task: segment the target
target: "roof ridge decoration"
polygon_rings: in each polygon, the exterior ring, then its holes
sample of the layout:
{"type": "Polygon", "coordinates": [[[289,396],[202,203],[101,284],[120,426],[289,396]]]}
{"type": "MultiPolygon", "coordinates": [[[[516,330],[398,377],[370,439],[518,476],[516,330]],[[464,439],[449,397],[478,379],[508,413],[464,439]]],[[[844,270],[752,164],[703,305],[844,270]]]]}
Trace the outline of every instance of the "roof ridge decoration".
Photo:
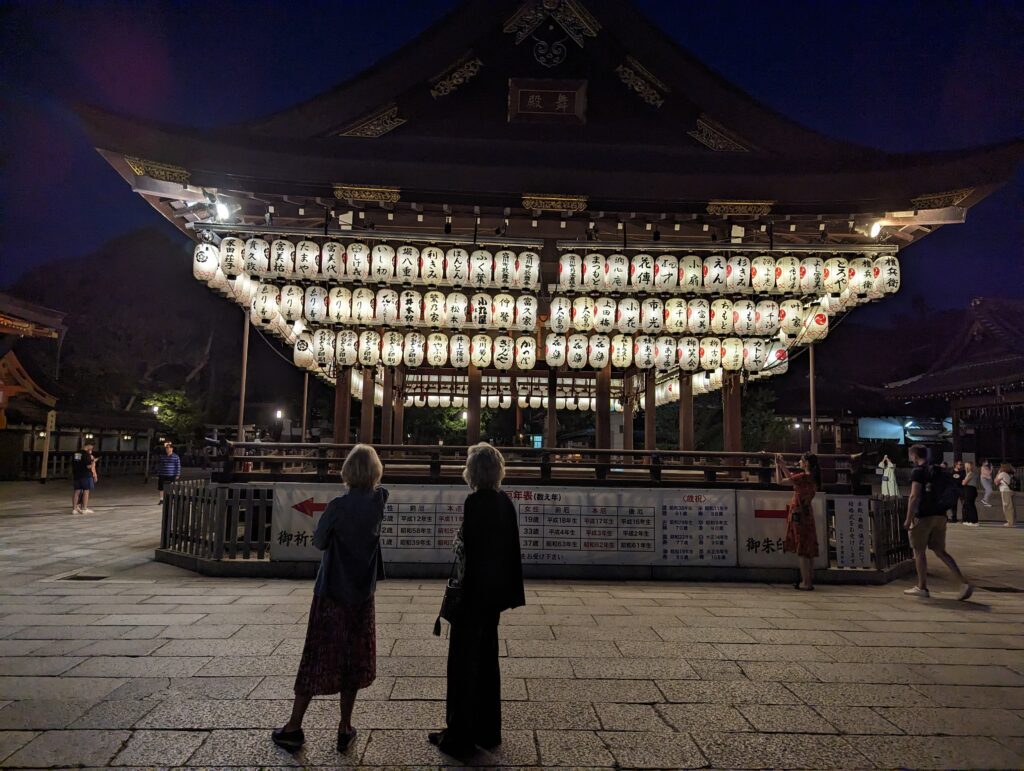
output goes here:
{"type": "Polygon", "coordinates": [[[564,42],[566,37],[552,42],[538,37],[534,33],[549,19],[553,20],[579,48],[584,48],[585,37],[595,37],[602,26],[578,0],[527,0],[505,23],[503,32],[515,35],[515,45],[519,45],[531,36],[535,42],[533,50],[534,59],[543,66],[550,68],[558,65],[565,59],[567,52],[564,42]]]}
{"type": "Polygon", "coordinates": [[[712,150],[719,152],[750,152],[750,148],[743,144],[723,127],[712,120],[706,115],[702,114],[698,117],[695,129],[687,132],[689,136],[712,150]]]}
{"type": "Polygon", "coordinates": [[[767,216],[776,202],[772,200],[727,200],[717,199],[709,201],[706,210],[709,215],[728,216],[767,216]]]}
{"type": "Polygon", "coordinates": [[[184,186],[189,185],[190,173],[185,168],[171,164],[163,163],[139,157],[124,155],[124,160],[135,175],[148,177],[158,181],[173,183],[178,183],[184,186]]]}
{"type": "Polygon", "coordinates": [[[522,204],[524,209],[539,211],[567,212],[581,212],[587,209],[588,197],[584,195],[524,193],[522,197],[522,204]]]}
{"type": "Polygon", "coordinates": [[[956,206],[966,199],[974,193],[974,188],[962,188],[956,190],[927,194],[911,199],[911,202],[916,210],[939,209],[956,206]]]}
{"type": "Polygon", "coordinates": [[[338,136],[372,138],[377,138],[397,128],[407,122],[406,118],[399,117],[397,104],[392,102],[343,129],[332,134],[338,136]]]}
{"type": "Polygon", "coordinates": [[[340,183],[335,183],[333,187],[334,197],[339,200],[345,200],[375,203],[396,203],[400,200],[401,192],[399,187],[359,185],[340,183]]]}
{"type": "Polygon", "coordinates": [[[664,104],[666,96],[670,89],[641,64],[632,56],[627,55],[625,62],[616,67],[615,71],[619,76],[620,80],[644,102],[656,108],[660,108],[664,104]]]}
{"type": "Polygon", "coordinates": [[[431,87],[430,94],[434,99],[451,94],[478,74],[483,66],[483,61],[471,51],[464,56],[442,73],[431,80],[431,87]]]}

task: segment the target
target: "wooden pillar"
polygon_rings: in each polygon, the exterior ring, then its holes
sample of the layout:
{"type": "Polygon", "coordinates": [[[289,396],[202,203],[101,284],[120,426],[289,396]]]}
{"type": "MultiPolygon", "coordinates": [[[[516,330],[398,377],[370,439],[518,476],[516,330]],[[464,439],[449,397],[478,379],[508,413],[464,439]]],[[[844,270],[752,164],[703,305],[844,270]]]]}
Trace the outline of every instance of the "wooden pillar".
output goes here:
{"type": "Polygon", "coordinates": [[[723,449],[727,452],[742,452],[741,396],[741,388],[740,375],[736,373],[725,373],[723,378],[722,395],[723,417],[723,449]]]}
{"type": "Polygon", "coordinates": [[[960,430],[960,412],[958,407],[953,405],[951,410],[952,414],[952,437],[953,455],[954,461],[962,459],[962,440],[960,430]]]}
{"type": "Polygon", "coordinates": [[[366,367],[363,371],[362,394],[359,440],[361,443],[372,444],[374,432],[374,400],[375,378],[376,371],[374,367],[366,367]]]}
{"type": "Polygon", "coordinates": [[[390,441],[393,444],[405,444],[404,425],[405,392],[404,394],[405,374],[404,364],[398,368],[396,375],[395,402],[393,423],[390,441]]]}
{"type": "Polygon", "coordinates": [[[557,387],[557,370],[549,367],[547,389],[548,405],[546,419],[546,425],[544,446],[553,448],[557,446],[557,411],[556,407],[557,387]]]}
{"type": "Polygon", "coordinates": [[[596,391],[595,395],[597,403],[596,426],[596,439],[595,444],[597,449],[610,449],[611,445],[611,365],[609,364],[596,373],[596,391]]]}
{"type": "Polygon", "coordinates": [[[656,450],[656,425],[655,421],[656,415],[656,370],[652,368],[645,371],[644,414],[644,438],[645,450],[650,452],[656,450]]]}
{"type": "Polygon", "coordinates": [[[239,405],[237,425],[236,442],[245,442],[244,425],[244,416],[246,397],[247,366],[249,346],[250,326],[249,313],[243,310],[243,331],[242,354],[240,377],[239,405]]]}
{"type": "Polygon", "coordinates": [[[633,450],[634,444],[635,395],[633,381],[633,373],[627,370],[623,375],[623,439],[622,446],[624,450],[633,450]]]}
{"type": "Polygon", "coordinates": [[[819,442],[819,431],[817,418],[816,399],[815,344],[811,343],[808,347],[809,373],[809,400],[810,422],[810,452],[817,454],[819,442]]]}
{"type": "Polygon", "coordinates": [[[380,435],[380,444],[392,444],[392,435],[394,404],[394,372],[393,368],[385,367],[383,373],[382,384],[383,388],[382,413],[380,435]]]}
{"type": "Polygon", "coordinates": [[[306,442],[308,405],[309,375],[309,370],[304,372],[302,406],[302,413],[300,435],[300,442],[306,442]]]}
{"type": "Polygon", "coordinates": [[[679,424],[678,428],[679,434],[679,451],[694,451],[694,410],[691,373],[680,370],[679,375],[679,424]]]}
{"type": "Polygon", "coordinates": [[[468,372],[467,436],[467,445],[473,445],[481,442],[481,412],[482,390],[482,374],[479,368],[474,365],[470,364],[468,372]]]}
{"type": "Polygon", "coordinates": [[[337,369],[334,399],[334,443],[347,444],[350,438],[351,385],[351,370],[346,367],[337,369]]]}

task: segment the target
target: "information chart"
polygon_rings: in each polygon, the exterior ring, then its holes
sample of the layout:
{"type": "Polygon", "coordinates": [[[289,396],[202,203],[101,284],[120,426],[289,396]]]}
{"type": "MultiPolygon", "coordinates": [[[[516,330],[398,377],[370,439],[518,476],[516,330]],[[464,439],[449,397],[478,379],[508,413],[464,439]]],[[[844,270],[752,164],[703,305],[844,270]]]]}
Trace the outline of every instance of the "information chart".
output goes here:
{"type": "Polygon", "coordinates": [[[662,492],[659,556],[661,564],[728,566],[736,565],[736,539],[735,492],[731,490],[674,490],[662,492]]]}
{"type": "Polygon", "coordinates": [[[834,518],[837,567],[843,568],[872,568],[869,537],[870,517],[869,509],[870,503],[868,498],[849,496],[836,496],[831,498],[834,503],[834,518]]]}

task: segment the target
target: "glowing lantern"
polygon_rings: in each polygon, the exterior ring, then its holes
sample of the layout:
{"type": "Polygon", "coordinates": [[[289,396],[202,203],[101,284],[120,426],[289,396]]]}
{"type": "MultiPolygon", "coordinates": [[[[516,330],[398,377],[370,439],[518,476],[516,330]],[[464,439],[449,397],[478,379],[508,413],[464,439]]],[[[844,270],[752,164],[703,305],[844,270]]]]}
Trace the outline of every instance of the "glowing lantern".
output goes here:
{"type": "Polygon", "coordinates": [[[295,285],[286,285],[281,288],[278,307],[280,313],[287,322],[294,322],[301,318],[303,313],[304,294],[302,287],[295,285]]]}
{"type": "Polygon", "coordinates": [[[687,328],[687,302],[684,298],[673,297],[666,301],[664,307],[664,329],[669,332],[676,333],[686,332],[687,328]]]}
{"type": "Polygon", "coordinates": [[[775,286],[775,267],[776,263],[774,258],[764,255],[759,255],[752,260],[750,269],[751,285],[753,291],[761,293],[771,291],[775,286]]]}
{"type": "Polygon", "coordinates": [[[469,254],[466,250],[459,247],[453,247],[446,252],[445,259],[445,278],[452,286],[461,287],[468,283],[470,274],[470,258],[469,254]]]}
{"type": "Polygon", "coordinates": [[[387,244],[382,243],[374,246],[371,252],[371,277],[373,281],[380,282],[389,282],[393,280],[395,276],[395,260],[396,254],[394,248],[387,244]]]}
{"type": "Polygon", "coordinates": [[[736,254],[729,258],[726,268],[726,287],[729,291],[743,293],[749,291],[750,285],[750,278],[751,264],[749,259],[744,255],[736,254]]]}
{"type": "Polygon", "coordinates": [[[352,295],[352,321],[359,325],[372,323],[374,316],[374,294],[372,290],[367,288],[357,288],[352,295]]]}
{"type": "Polygon", "coordinates": [[[565,397],[556,397],[556,410],[566,410],[566,401],[567,401],[565,397]]]}
{"type": "Polygon", "coordinates": [[[414,397],[413,403],[415,407],[421,408],[427,406],[427,397],[422,395],[418,395],[414,397]]]}
{"type": "Polygon", "coordinates": [[[705,337],[700,340],[699,356],[701,368],[705,370],[713,370],[721,366],[721,339],[717,337],[705,337]]]}
{"type": "Polygon", "coordinates": [[[593,299],[586,296],[582,296],[573,300],[571,313],[573,328],[579,331],[588,331],[593,328],[595,312],[595,303],[593,299]]]}
{"type": "Polygon", "coordinates": [[[470,303],[470,323],[478,327],[485,328],[491,324],[492,307],[493,303],[491,295],[484,293],[477,293],[472,296],[470,303]]]}
{"type": "Polygon", "coordinates": [[[219,251],[219,265],[226,278],[233,281],[244,269],[244,242],[236,237],[226,237],[221,240],[219,251]]]}
{"type": "Polygon", "coordinates": [[[313,367],[315,363],[312,334],[308,332],[303,332],[296,337],[293,349],[293,361],[296,366],[303,369],[308,369],[313,367]]]}
{"type": "Polygon", "coordinates": [[[796,336],[800,331],[803,321],[803,308],[799,300],[783,300],[779,307],[779,312],[780,328],[782,332],[791,337],[796,336]]]}
{"type": "MultiPolygon", "coordinates": [[[[573,411],[577,410],[578,405],[575,396],[570,396],[565,399],[565,409],[569,411],[573,411]]],[[[556,401],[556,407],[557,405],[557,399],[556,401]]]]}
{"type": "Polygon", "coordinates": [[[721,388],[723,383],[723,371],[720,367],[708,373],[707,372],[709,384],[709,390],[717,390],[721,388]]]}
{"type": "Polygon", "coordinates": [[[493,358],[494,366],[500,370],[507,370],[511,369],[514,363],[515,343],[511,337],[502,335],[495,338],[493,342],[493,358]]]}
{"type": "Polygon", "coordinates": [[[543,402],[541,396],[530,396],[528,403],[531,409],[540,409],[543,402]]]}
{"type": "Polygon", "coordinates": [[[320,273],[320,248],[317,243],[309,240],[302,240],[296,245],[295,256],[295,275],[300,278],[306,280],[312,280],[320,273]]]}
{"type": "Polygon", "coordinates": [[[475,287],[482,288],[489,286],[493,279],[493,256],[491,252],[482,249],[478,249],[473,251],[470,257],[470,284],[475,287]]]}
{"type": "Polygon", "coordinates": [[[756,306],[751,300],[738,300],[733,305],[733,331],[736,335],[745,336],[754,334],[756,323],[756,306]]]}
{"type": "Polygon", "coordinates": [[[580,411],[590,411],[592,408],[592,404],[597,401],[587,397],[581,397],[583,396],[577,398],[577,406],[580,411]]]}
{"type": "Polygon", "coordinates": [[[335,342],[336,334],[331,330],[323,328],[316,330],[313,335],[313,351],[316,365],[322,369],[328,367],[335,359],[335,342]]]}
{"type": "Polygon", "coordinates": [[[489,336],[482,334],[472,336],[470,343],[470,360],[475,367],[482,368],[489,367],[491,363],[492,347],[492,342],[489,336]]]}
{"type": "Polygon", "coordinates": [[[398,318],[399,308],[399,299],[397,291],[392,289],[381,289],[376,293],[375,316],[377,324],[390,325],[395,324],[398,318]]]}
{"type": "Polygon", "coordinates": [[[697,337],[689,336],[678,338],[677,345],[677,360],[681,369],[687,371],[694,371],[700,368],[700,343],[697,337]]]}
{"type": "Polygon", "coordinates": [[[820,294],[824,289],[824,263],[819,257],[808,257],[802,260],[799,270],[800,276],[800,291],[805,294],[820,294]]]}
{"type": "Polygon", "coordinates": [[[739,338],[733,337],[729,337],[722,340],[721,351],[721,366],[728,371],[739,371],[743,365],[743,341],[739,338]]]}
{"type": "Polygon", "coordinates": [[[525,330],[531,330],[535,328],[537,319],[537,301],[536,297],[529,295],[521,295],[515,302],[515,325],[518,329],[525,330]]]}
{"type": "Polygon", "coordinates": [[[515,320],[515,299],[512,295],[505,293],[501,293],[494,296],[492,308],[492,321],[494,325],[503,330],[513,327],[515,320]]]}
{"type": "Polygon", "coordinates": [[[536,252],[528,251],[524,251],[518,255],[517,264],[517,285],[526,289],[533,289],[538,285],[540,277],[540,257],[536,252]]]}
{"type": "Polygon", "coordinates": [[[419,275],[421,280],[431,287],[437,286],[442,281],[444,273],[445,252],[437,246],[429,246],[420,251],[420,271],[419,275]]]}
{"type": "Polygon", "coordinates": [[[260,324],[268,324],[276,319],[279,314],[278,298],[280,293],[278,287],[273,284],[261,282],[256,289],[252,309],[260,324]]]}
{"type": "Polygon", "coordinates": [[[335,241],[328,241],[323,244],[321,251],[321,271],[323,276],[331,280],[339,280],[344,277],[344,249],[343,245],[335,241]]]}
{"type": "Polygon", "coordinates": [[[521,370],[532,370],[536,364],[536,340],[531,337],[524,336],[516,339],[515,344],[515,362],[517,367],[521,370]]]}
{"type": "Polygon", "coordinates": [[[822,340],[827,336],[829,328],[829,316],[818,305],[814,305],[809,308],[803,325],[802,342],[813,342],[822,340]]]}
{"type": "Polygon", "coordinates": [[[374,331],[365,331],[360,334],[359,349],[359,363],[365,367],[372,367],[376,366],[380,359],[380,350],[381,342],[380,335],[374,331]]]}
{"type": "Polygon", "coordinates": [[[327,305],[328,295],[328,290],[321,286],[310,286],[305,290],[304,305],[304,316],[307,321],[311,323],[322,323],[328,320],[328,309],[327,305]]]}
{"type": "Polygon", "coordinates": [[[729,300],[722,298],[711,301],[709,315],[709,331],[717,335],[724,335],[733,332],[733,303],[729,300]]]}
{"type": "Polygon", "coordinates": [[[606,297],[602,297],[593,302],[593,329],[602,332],[607,332],[612,331],[615,327],[615,318],[617,305],[614,299],[606,297]]]}
{"type": "Polygon", "coordinates": [[[588,339],[586,335],[580,334],[573,334],[567,338],[566,360],[569,367],[575,369],[580,369],[586,366],[588,359],[588,339]]]}
{"type": "Polygon", "coordinates": [[[422,319],[422,295],[416,290],[407,289],[402,291],[399,297],[399,319],[401,324],[405,326],[414,326],[419,324],[422,319]]]}
{"type": "Polygon", "coordinates": [[[784,374],[788,369],[788,351],[785,344],[778,341],[773,341],[769,347],[765,364],[762,368],[763,373],[771,375],[784,374]]]}
{"type": "Polygon", "coordinates": [[[370,249],[366,244],[359,242],[354,242],[347,246],[345,254],[346,266],[345,265],[346,275],[348,278],[361,281],[369,278],[371,274],[370,255],[370,249]]]}
{"type": "Polygon", "coordinates": [[[634,255],[630,263],[630,284],[634,289],[647,290],[653,289],[654,285],[654,259],[650,254],[642,253],[634,255]]]}
{"type": "Polygon", "coordinates": [[[406,334],[404,342],[403,355],[403,360],[406,366],[413,368],[421,366],[424,360],[425,352],[425,339],[423,335],[417,332],[411,332],[406,334]]]}
{"type": "Polygon", "coordinates": [[[559,262],[559,287],[563,290],[573,291],[579,288],[582,277],[582,262],[580,256],[574,253],[566,253],[561,255],[559,262]]]}
{"type": "Polygon", "coordinates": [[[427,395],[427,406],[431,408],[436,408],[440,406],[440,396],[435,394],[427,395]]]}
{"type": "Polygon", "coordinates": [[[444,366],[448,358],[448,339],[446,335],[442,333],[431,333],[427,339],[427,360],[429,365],[433,367],[439,367],[444,366]]]}
{"type": "Polygon", "coordinates": [[[691,390],[694,395],[700,395],[708,393],[708,383],[706,373],[699,373],[691,376],[691,390]]]}
{"type": "Polygon", "coordinates": [[[424,295],[423,304],[423,322],[431,327],[436,329],[446,322],[446,299],[444,293],[434,290],[430,290],[424,295]]]}
{"type": "Polygon", "coordinates": [[[291,278],[296,276],[295,269],[295,244],[285,239],[276,239],[271,243],[270,264],[270,275],[280,278],[291,278]]]}
{"type": "Polygon", "coordinates": [[[691,254],[684,257],[679,260],[678,269],[678,286],[689,293],[699,292],[703,291],[703,260],[697,255],[691,254]]]}
{"type": "Polygon", "coordinates": [[[208,282],[208,286],[215,291],[225,296],[231,296],[231,284],[218,266],[213,277],[208,282]]]}
{"type": "Polygon", "coordinates": [[[637,367],[641,369],[649,369],[653,367],[655,362],[655,340],[652,336],[642,335],[634,338],[634,362],[637,367]]]}
{"type": "Polygon", "coordinates": [[[582,272],[582,288],[589,290],[598,290],[604,287],[605,273],[605,258],[602,254],[596,253],[589,253],[583,257],[582,272]]]}
{"type": "Polygon", "coordinates": [[[825,261],[823,272],[823,280],[824,290],[831,294],[838,295],[846,288],[848,281],[848,263],[845,258],[837,257],[833,257],[825,261]]]}
{"type": "Polygon", "coordinates": [[[465,397],[459,396],[451,396],[451,407],[462,408],[466,406],[467,400],[465,397]]]}
{"type": "Polygon", "coordinates": [[[852,258],[848,264],[848,273],[850,280],[850,286],[852,293],[856,296],[866,296],[870,294],[874,287],[874,278],[873,263],[870,258],[852,258]]]}
{"type": "Polygon", "coordinates": [[[566,340],[565,336],[558,334],[547,334],[545,341],[545,362],[550,367],[559,367],[565,364],[566,356],[566,340]]]}
{"type": "Polygon", "coordinates": [[[507,249],[503,249],[496,252],[494,256],[494,282],[500,287],[505,288],[513,286],[516,282],[516,254],[512,251],[507,249]]]}
{"type": "Polygon", "coordinates": [[[664,321],[664,307],[662,301],[658,298],[654,297],[650,297],[643,300],[641,307],[641,327],[644,332],[657,332],[662,330],[664,321]]]}
{"type": "Polygon", "coordinates": [[[675,338],[667,336],[658,336],[655,341],[655,366],[658,370],[665,371],[672,367],[676,364],[677,351],[675,338]]]}
{"type": "Polygon", "coordinates": [[[877,258],[873,265],[874,289],[876,294],[892,294],[898,291],[900,287],[900,268],[898,260],[894,255],[884,255],[877,258]]]}
{"type": "MultiPolygon", "coordinates": [[[[404,285],[409,285],[415,281],[417,277],[419,264],[419,250],[415,247],[408,245],[402,245],[396,250],[392,250],[393,256],[391,261],[392,271],[392,276],[404,285]]],[[[379,246],[374,249],[375,260],[384,261],[384,256],[376,257],[379,246]]],[[[377,280],[388,280],[377,277],[377,280]]]]}
{"type": "Polygon", "coordinates": [[[632,364],[633,348],[633,342],[631,337],[627,335],[619,334],[613,337],[611,341],[611,360],[613,367],[620,369],[628,368],[632,364]]]}
{"type": "Polygon", "coordinates": [[[270,265],[269,261],[270,247],[266,240],[259,238],[250,238],[245,241],[244,269],[246,273],[260,277],[270,277],[270,265]]]}
{"type": "Polygon", "coordinates": [[[781,321],[779,304],[773,301],[764,300],[757,303],[755,310],[755,334],[766,336],[774,336],[779,330],[781,321]]]}
{"type": "Polygon", "coordinates": [[[257,284],[249,275],[242,273],[235,280],[232,286],[232,291],[237,302],[244,307],[250,307],[254,296],[257,284]]]}
{"type": "Polygon", "coordinates": [[[655,286],[658,291],[669,291],[673,290],[678,286],[679,278],[679,261],[674,255],[664,254],[657,257],[655,261],[654,272],[654,280],[655,286]]]}
{"type": "Polygon", "coordinates": [[[460,368],[467,368],[471,360],[471,341],[468,335],[462,334],[455,334],[450,337],[449,342],[449,358],[453,367],[460,368]]]}
{"type": "Polygon", "coordinates": [[[358,360],[358,335],[354,330],[345,330],[338,331],[335,342],[335,352],[336,362],[339,366],[348,367],[354,366],[358,360]]]}
{"type": "Polygon", "coordinates": [[[459,293],[452,293],[447,296],[445,304],[446,325],[455,329],[463,329],[467,324],[467,315],[468,301],[466,295],[459,293]]]}
{"type": "Polygon", "coordinates": [[[721,255],[711,255],[703,259],[703,283],[705,290],[717,293],[722,292],[726,286],[726,271],[727,263],[726,258],[721,255]]]}
{"type": "Polygon", "coordinates": [[[687,328],[689,332],[696,335],[700,335],[709,331],[710,325],[710,305],[708,301],[704,299],[693,299],[688,301],[687,316],[687,328]]]}
{"type": "Polygon", "coordinates": [[[613,291],[624,291],[628,285],[629,273],[629,260],[625,255],[616,253],[610,255],[606,258],[605,269],[604,288],[613,291]]]}
{"type": "Polygon", "coordinates": [[[381,360],[385,367],[397,367],[403,360],[404,337],[402,333],[394,331],[390,331],[383,334],[381,360]]]}
{"type": "Polygon", "coordinates": [[[625,297],[618,302],[616,323],[619,331],[625,333],[631,333],[639,331],[640,327],[641,309],[641,304],[636,298],[630,297],[625,297]]]}
{"type": "Polygon", "coordinates": [[[745,338],[743,341],[743,365],[744,369],[750,372],[759,372],[766,362],[769,346],[769,342],[762,338],[745,338]]]}
{"type": "Polygon", "coordinates": [[[218,249],[215,245],[208,243],[198,243],[194,249],[193,268],[193,274],[196,279],[205,282],[212,280],[215,276],[219,267],[220,254],[218,249]]]}
{"type": "Polygon", "coordinates": [[[610,355],[610,338],[606,335],[598,334],[590,336],[589,343],[589,353],[588,360],[589,366],[595,369],[601,369],[609,363],[610,355]]]}
{"type": "Polygon", "coordinates": [[[572,303],[567,297],[561,296],[552,297],[549,307],[549,325],[553,332],[562,333],[569,331],[571,325],[572,311],[572,303]]]}
{"type": "Polygon", "coordinates": [[[489,394],[486,398],[486,406],[491,409],[495,409],[498,408],[500,401],[500,396],[497,394],[489,394]]]}
{"type": "Polygon", "coordinates": [[[795,257],[789,256],[784,256],[776,260],[775,271],[775,287],[777,292],[784,293],[791,293],[798,290],[800,281],[800,262],[795,257]]]}

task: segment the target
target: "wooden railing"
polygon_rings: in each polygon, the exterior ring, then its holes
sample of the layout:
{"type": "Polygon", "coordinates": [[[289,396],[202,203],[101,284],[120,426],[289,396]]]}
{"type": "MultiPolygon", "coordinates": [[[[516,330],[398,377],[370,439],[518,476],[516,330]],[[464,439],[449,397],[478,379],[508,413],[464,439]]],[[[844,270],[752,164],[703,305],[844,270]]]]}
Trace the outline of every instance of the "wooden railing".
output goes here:
{"type": "MultiPolygon", "coordinates": [[[[99,460],[98,471],[101,476],[113,476],[137,474],[142,475],[146,472],[147,455],[146,451],[110,451],[108,452],[96,453],[99,460]]],[[[72,473],[72,457],[75,451],[50,451],[48,462],[47,477],[55,479],[70,478],[72,473]]],[[[25,451],[22,455],[22,477],[28,479],[39,479],[43,453],[39,451],[25,451]]]]}

